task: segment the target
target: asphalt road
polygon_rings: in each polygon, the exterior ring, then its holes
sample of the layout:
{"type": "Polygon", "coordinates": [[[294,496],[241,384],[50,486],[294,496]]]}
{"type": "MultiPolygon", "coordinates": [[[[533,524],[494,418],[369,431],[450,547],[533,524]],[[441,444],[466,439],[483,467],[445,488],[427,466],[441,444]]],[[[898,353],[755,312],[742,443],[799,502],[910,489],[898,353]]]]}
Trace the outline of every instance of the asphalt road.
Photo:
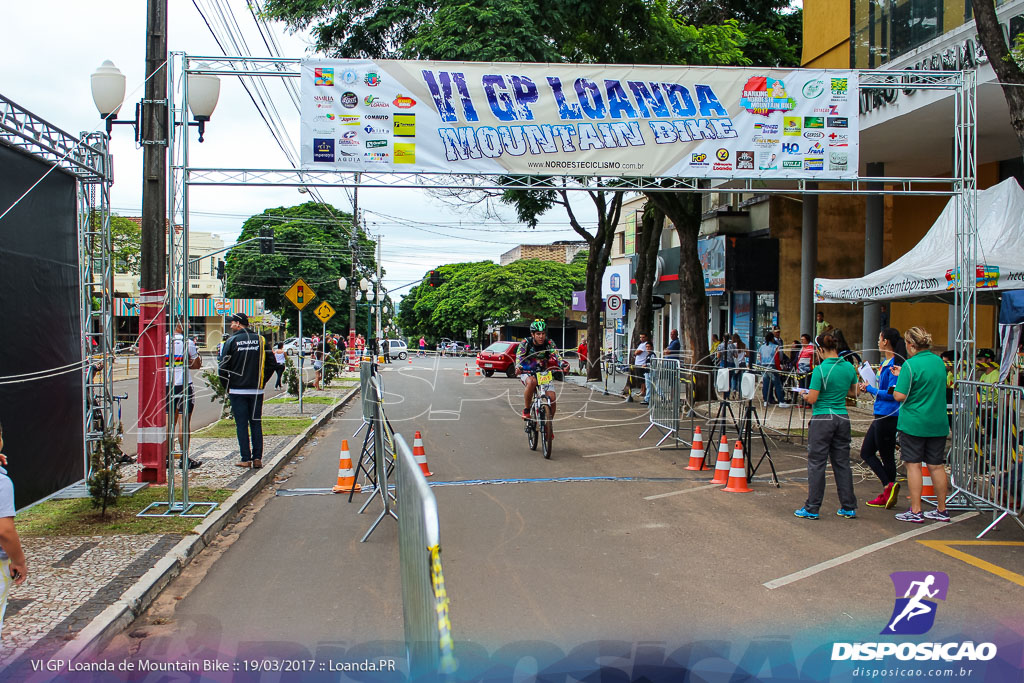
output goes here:
{"type": "MultiPolygon", "coordinates": [[[[689,452],[657,449],[654,433],[637,440],[648,419],[641,406],[561,383],[553,460],[528,449],[521,419],[521,384],[505,378],[463,377],[464,359],[415,360],[385,369],[386,410],[394,426],[411,444],[414,431],[422,431],[439,510],[445,579],[457,649],[467,672],[528,653],[542,663],[570,652],[637,658],[692,657],[701,647],[727,652],[734,661],[764,645],[773,653],[794,652],[800,661],[820,644],[823,632],[833,639],[876,639],[894,607],[889,573],[900,570],[944,571],[950,575],[950,595],[929,638],[1021,637],[1024,586],[917,542],[972,539],[989,521],[979,516],[944,526],[919,527],[894,521],[892,512],[861,507],[856,521],[836,518],[837,500],[830,480],[820,521],[797,520],[791,513],[806,497],[805,459],[799,446],[778,444],[773,453],[783,481],[780,489],[755,479],[753,494],[730,494],[708,484],[710,473],[684,471],[689,452]],[[637,480],[481,483],[485,480],[568,478],[615,477],[637,480]]],[[[275,495],[270,490],[212,551],[171,584],[159,602],[107,650],[105,657],[326,658],[384,654],[404,658],[402,611],[396,523],[386,519],[366,544],[358,542],[381,508],[375,501],[362,516],[344,495],[275,495]]],[[[275,488],[289,490],[330,487],[334,483],[341,440],[347,438],[354,459],[359,450],[359,402],[352,402],[282,474],[275,488]]],[[[994,564],[1019,571],[1024,555],[1021,544],[986,547],[973,552],[994,564]]],[[[1020,541],[1016,527],[1004,522],[987,540],[1020,541]]],[[[876,495],[874,481],[858,488],[860,501],[876,495]]]]}

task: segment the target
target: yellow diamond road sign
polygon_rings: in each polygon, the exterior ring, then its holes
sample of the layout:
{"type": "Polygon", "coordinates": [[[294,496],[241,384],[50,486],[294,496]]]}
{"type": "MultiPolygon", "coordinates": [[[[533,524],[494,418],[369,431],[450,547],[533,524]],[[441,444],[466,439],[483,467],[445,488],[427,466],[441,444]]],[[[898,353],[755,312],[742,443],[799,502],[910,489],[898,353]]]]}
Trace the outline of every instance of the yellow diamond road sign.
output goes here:
{"type": "Polygon", "coordinates": [[[314,314],[325,324],[335,315],[336,311],[327,301],[324,301],[314,310],[314,314]]]}
{"type": "Polygon", "coordinates": [[[300,278],[286,291],[285,296],[299,311],[303,310],[316,296],[315,292],[300,278]]]}

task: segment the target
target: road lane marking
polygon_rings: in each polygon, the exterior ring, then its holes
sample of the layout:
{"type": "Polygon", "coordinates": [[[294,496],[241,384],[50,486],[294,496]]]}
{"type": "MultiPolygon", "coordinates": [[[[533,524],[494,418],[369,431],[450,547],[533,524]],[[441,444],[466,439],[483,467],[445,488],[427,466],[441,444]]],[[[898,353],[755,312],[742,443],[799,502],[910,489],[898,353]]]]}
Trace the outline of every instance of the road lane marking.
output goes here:
{"type": "MultiPolygon", "coordinates": [[[[722,488],[724,484],[713,483],[715,484],[707,484],[686,489],[659,494],[644,497],[644,500],[654,500],[678,495],[712,488],[722,488]]],[[[806,471],[806,467],[777,472],[778,475],[788,474],[806,471]]],[[[755,478],[759,480],[762,478],[755,478]]]]}
{"type": "Polygon", "coordinates": [[[921,544],[995,575],[1024,587],[1024,576],[954,548],[950,546],[1024,546],[1024,542],[1002,541],[989,541],[970,540],[966,541],[916,541],[921,544]]]}
{"type": "Polygon", "coordinates": [[[853,551],[780,578],[762,584],[770,590],[781,587],[859,558],[917,536],[939,529],[946,528],[952,523],[956,523],[977,516],[978,512],[969,512],[952,518],[951,523],[936,523],[924,526],[863,547],[853,551]]]}
{"type": "MultiPolygon", "coordinates": [[[[590,458],[629,453],[649,450],[661,448],[660,446],[656,445],[652,446],[623,450],[601,453],[585,455],[581,456],[584,458],[590,458]]],[[[570,431],[568,430],[559,430],[562,431],[570,431]]]]}

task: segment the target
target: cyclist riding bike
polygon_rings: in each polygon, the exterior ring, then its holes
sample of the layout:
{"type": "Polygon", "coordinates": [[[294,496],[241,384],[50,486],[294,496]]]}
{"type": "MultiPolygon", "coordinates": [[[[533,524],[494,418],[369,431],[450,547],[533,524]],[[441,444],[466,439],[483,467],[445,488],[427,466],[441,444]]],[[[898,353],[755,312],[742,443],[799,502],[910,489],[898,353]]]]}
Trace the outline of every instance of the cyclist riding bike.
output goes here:
{"type": "MultiPolygon", "coordinates": [[[[531,405],[537,389],[537,379],[533,373],[545,370],[549,367],[549,360],[552,356],[560,366],[561,360],[557,352],[557,348],[553,341],[547,339],[546,323],[539,319],[530,324],[530,336],[519,343],[517,350],[515,371],[525,386],[524,398],[525,406],[522,415],[524,420],[529,419],[531,405]]],[[[555,392],[549,388],[546,393],[551,403],[551,413],[549,417],[553,418],[555,411],[555,392]]]]}

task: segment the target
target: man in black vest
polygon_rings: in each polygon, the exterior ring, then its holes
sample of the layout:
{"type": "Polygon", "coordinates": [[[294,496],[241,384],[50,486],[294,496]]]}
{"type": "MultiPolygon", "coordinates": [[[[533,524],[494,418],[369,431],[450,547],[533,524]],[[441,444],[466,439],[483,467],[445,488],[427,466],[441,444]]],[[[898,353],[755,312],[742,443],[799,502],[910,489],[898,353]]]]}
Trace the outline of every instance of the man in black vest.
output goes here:
{"type": "Polygon", "coordinates": [[[227,388],[235,422],[241,458],[235,465],[244,468],[262,468],[263,441],[262,426],[263,388],[275,371],[277,364],[271,349],[262,336],[248,329],[249,322],[245,313],[237,313],[230,317],[231,330],[235,333],[224,343],[221,353],[218,377],[227,388]]]}

